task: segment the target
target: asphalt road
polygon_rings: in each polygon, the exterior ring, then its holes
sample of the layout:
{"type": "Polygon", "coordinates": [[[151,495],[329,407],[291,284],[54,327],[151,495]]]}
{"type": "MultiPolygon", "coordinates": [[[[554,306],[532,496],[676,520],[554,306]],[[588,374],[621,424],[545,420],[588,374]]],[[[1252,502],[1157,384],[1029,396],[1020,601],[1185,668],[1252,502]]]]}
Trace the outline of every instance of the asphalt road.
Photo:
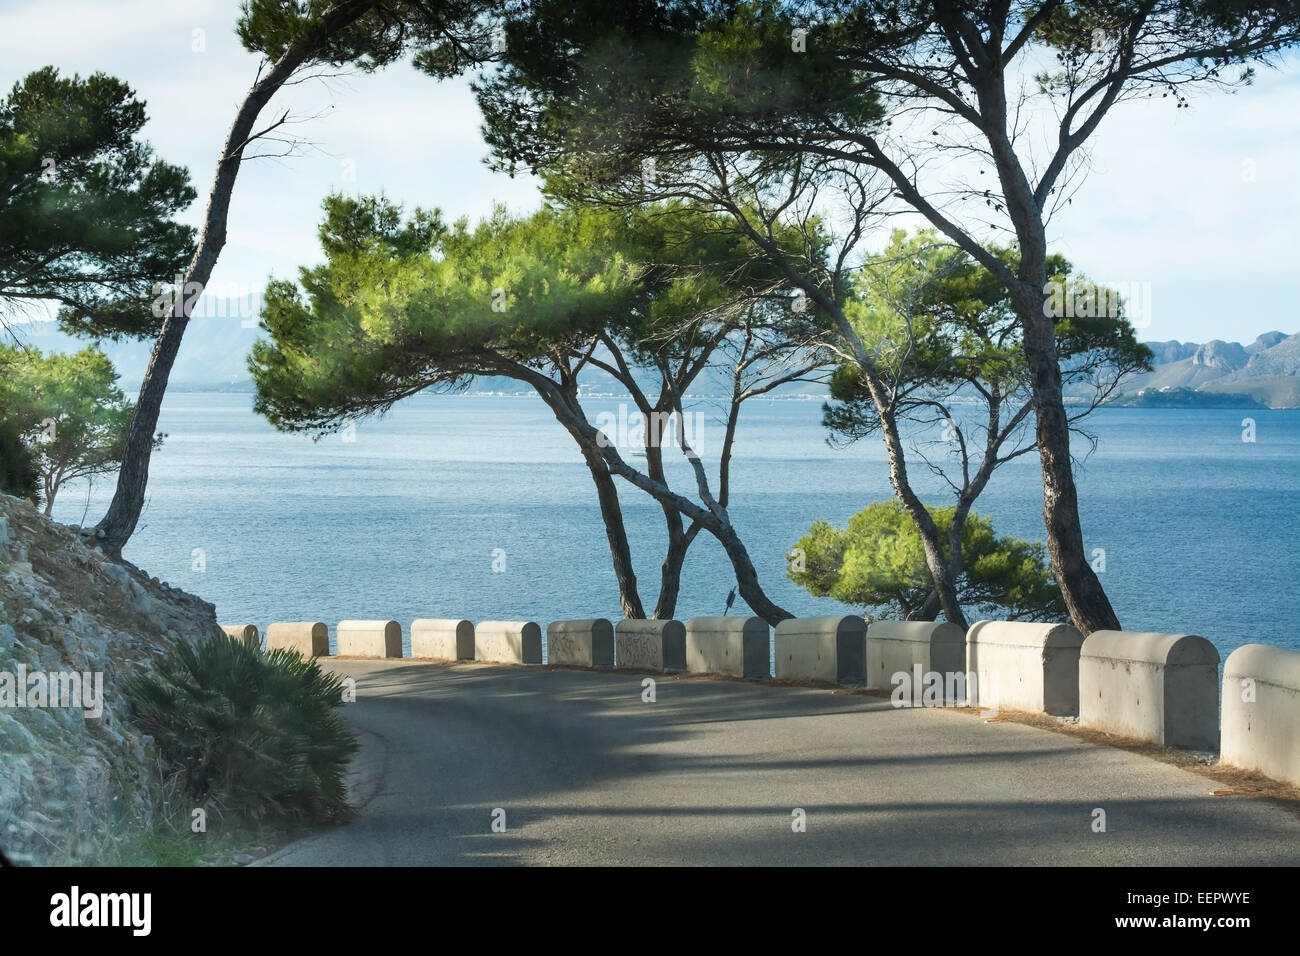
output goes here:
{"type": "Polygon", "coordinates": [[[1238,865],[1300,864],[1300,817],[1259,798],[1212,796],[1213,780],[1148,757],[1011,722],[987,723],[972,715],[936,709],[893,709],[888,700],[827,690],[659,676],[654,703],[643,701],[642,675],[519,667],[332,661],[330,667],[357,680],[357,703],[346,705],[346,717],[361,732],[364,746],[357,783],[364,806],[355,822],[306,837],[261,862],[273,865],[567,864],[1238,865]],[[794,832],[795,809],[804,810],[805,831],[794,832]],[[1097,809],[1104,811],[1105,832],[1094,832],[1097,809]]]}

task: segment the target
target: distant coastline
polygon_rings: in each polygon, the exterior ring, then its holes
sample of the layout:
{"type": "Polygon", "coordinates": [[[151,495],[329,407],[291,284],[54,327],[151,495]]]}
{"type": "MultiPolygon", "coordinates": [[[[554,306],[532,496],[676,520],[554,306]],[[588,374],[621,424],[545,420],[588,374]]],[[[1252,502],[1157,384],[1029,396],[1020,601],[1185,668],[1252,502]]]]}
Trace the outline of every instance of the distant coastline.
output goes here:
{"type": "MultiPolygon", "coordinates": [[[[1248,394],[1216,392],[1176,387],[1160,389],[1147,389],[1122,394],[1105,403],[1105,407],[1128,408],[1194,408],[1217,409],[1239,408],[1254,409],[1293,410],[1298,406],[1288,404],[1276,405],[1260,401],[1248,394]]],[[[209,393],[253,395],[254,389],[251,379],[233,382],[191,382],[175,383],[169,387],[173,392],[192,394],[209,393]]],[[[441,393],[450,397],[467,398],[529,398],[536,394],[529,390],[472,389],[464,392],[441,393]]],[[[765,396],[770,401],[824,402],[830,396],[824,392],[787,392],[765,396]]],[[[629,394],[595,390],[584,393],[584,397],[630,400],[629,394]]],[[[723,399],[725,395],[700,393],[686,395],[687,400],[723,399]]],[[[123,382],[123,388],[129,395],[139,390],[139,382],[123,382]]],[[[1083,404],[1083,399],[1066,396],[1066,405],[1077,406],[1083,404]]]]}
{"type": "MultiPolygon", "coordinates": [[[[1260,408],[1283,409],[1300,407],[1300,335],[1277,331],[1262,334],[1249,344],[1216,340],[1205,343],[1157,341],[1143,343],[1152,349],[1153,369],[1122,382],[1123,391],[1107,404],[1117,407],[1170,408],[1260,408]]],[[[251,394],[254,388],[247,369],[247,356],[261,331],[233,318],[192,318],[181,353],[169,380],[169,391],[251,394]]],[[[121,387],[129,394],[136,393],[152,351],[152,340],[102,343],[121,376],[121,387]]],[[[53,322],[26,323],[22,337],[26,343],[47,351],[76,351],[89,342],[60,333],[53,322]]],[[[518,397],[527,394],[518,381],[502,377],[486,377],[476,380],[464,396],[518,397]]],[[[628,397],[618,382],[601,372],[584,373],[582,385],[585,396],[622,400],[628,397]]],[[[825,384],[804,382],[785,384],[768,399],[823,402],[829,396],[825,384]]],[[[688,398],[718,400],[730,395],[731,381],[724,376],[711,376],[707,370],[694,385],[699,390],[688,398]]]]}
{"type": "Polygon", "coordinates": [[[1250,395],[1233,393],[1207,392],[1188,388],[1167,388],[1163,389],[1145,389],[1136,393],[1123,395],[1107,404],[1114,407],[1159,408],[1234,408],[1267,409],[1271,406],[1258,401],[1250,395]]]}

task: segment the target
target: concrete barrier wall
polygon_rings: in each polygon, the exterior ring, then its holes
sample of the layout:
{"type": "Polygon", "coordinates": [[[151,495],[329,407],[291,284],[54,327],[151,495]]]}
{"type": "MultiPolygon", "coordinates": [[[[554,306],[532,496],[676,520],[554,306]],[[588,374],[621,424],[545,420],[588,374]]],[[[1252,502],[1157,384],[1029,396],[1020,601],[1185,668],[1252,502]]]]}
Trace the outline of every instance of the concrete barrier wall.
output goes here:
{"type": "Polygon", "coordinates": [[[266,647],[268,651],[279,649],[295,650],[307,657],[317,657],[330,656],[328,626],[323,622],[275,622],[268,626],[266,634],[266,647]]]}
{"type": "Polygon", "coordinates": [[[859,615],[799,618],[780,621],[775,628],[775,676],[780,679],[809,679],[842,684],[864,684],[866,677],[866,623],[859,615]]]}
{"type": "Polygon", "coordinates": [[[1082,644],[1079,670],[1080,726],[1118,734],[1171,747],[1212,751],[1218,746],[1218,652],[1209,641],[1199,636],[1102,630],[1089,635],[1082,644]]]}
{"type": "Polygon", "coordinates": [[[259,630],[255,624],[233,624],[231,625],[221,625],[222,631],[230,638],[257,646],[261,644],[259,630]]]}
{"type": "Polygon", "coordinates": [[[1249,643],[1234,650],[1224,664],[1220,758],[1222,763],[1259,772],[1300,787],[1300,651],[1249,643]]]}
{"type": "Polygon", "coordinates": [[[770,648],[770,632],[767,623],[758,617],[723,617],[694,617],[686,623],[686,668],[688,672],[715,673],[754,679],[768,679],[771,675],[770,648]]]}
{"type": "Polygon", "coordinates": [[[1076,716],[1079,712],[1079,660],[1083,637],[1072,625],[1020,622],[981,621],[971,627],[966,638],[967,671],[975,675],[979,691],[979,705],[1062,716],[1076,716]]]}
{"type": "Polygon", "coordinates": [[[475,656],[475,637],[473,624],[469,620],[447,619],[415,619],[411,625],[411,654],[413,658],[454,661],[473,660],[475,656]]]}
{"type": "Polygon", "coordinates": [[[552,621],[547,628],[547,660],[549,664],[585,667],[614,667],[614,625],[607,619],[552,621]]]}
{"type": "Polygon", "coordinates": [[[542,664],[542,638],[540,626],[534,622],[485,621],[478,624],[475,629],[475,660],[502,663],[527,664],[542,664]]]}
{"type": "MultiPolygon", "coordinates": [[[[918,666],[921,673],[934,672],[943,674],[965,672],[965,635],[961,628],[948,623],[875,621],[867,630],[867,687],[874,689],[892,689],[895,685],[892,680],[894,673],[903,672],[913,675],[918,666]]],[[[913,688],[916,694],[920,694],[920,688],[913,688]]]]}
{"type": "Polygon", "coordinates": [[[616,666],[621,669],[649,670],[663,672],[686,671],[686,627],[681,621],[671,620],[623,619],[615,626],[616,666]]]}
{"type": "Polygon", "coordinates": [[[337,652],[341,656],[376,658],[401,658],[403,654],[401,625],[396,621],[372,620],[348,620],[339,622],[336,634],[337,652]]]}

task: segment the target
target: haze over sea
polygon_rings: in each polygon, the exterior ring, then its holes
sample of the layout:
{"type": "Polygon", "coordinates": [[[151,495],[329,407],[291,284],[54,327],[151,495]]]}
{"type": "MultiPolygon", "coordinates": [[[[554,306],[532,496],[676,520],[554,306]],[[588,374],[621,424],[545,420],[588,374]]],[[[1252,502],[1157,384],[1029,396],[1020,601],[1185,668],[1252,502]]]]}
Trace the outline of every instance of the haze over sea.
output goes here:
{"type": "MultiPolygon", "coordinates": [[[[420,395],[405,401],[384,418],[359,421],[354,441],[279,434],[253,412],[248,394],[171,392],[166,398],[160,428],[170,436],[153,458],[147,506],[125,556],[151,574],[214,602],[221,621],[265,624],[277,620],[396,619],[407,629],[416,617],[536,620],[621,616],[592,480],[573,442],[536,397],[420,395]],[[504,550],[505,572],[493,571],[494,548],[504,550]]],[[[1087,421],[1100,443],[1077,471],[1087,550],[1105,549],[1104,584],[1126,629],[1203,634],[1225,655],[1240,644],[1259,641],[1300,649],[1300,538],[1291,531],[1300,512],[1300,410],[1102,409],[1087,421]],[[1256,442],[1241,440],[1246,415],[1256,421],[1256,442]]],[[[785,555],[816,517],[839,524],[872,501],[891,498],[883,449],[875,439],[841,450],[826,445],[819,400],[780,399],[746,404],[734,452],[731,514],[771,598],[798,616],[860,612],[796,588],[785,576],[785,555]]],[[[975,508],[993,517],[998,531],[1041,541],[1041,478],[1035,453],[1001,467],[975,508]]],[[[721,547],[702,533],[685,563],[677,618],[721,613],[734,577],[721,547]]],[[[619,482],[643,603],[653,608],[664,546],[663,513],[646,494],[619,482]]],[[[75,523],[98,519],[113,489],[106,480],[93,487],[88,508],[84,485],[69,487],[56,502],[55,519],[75,523]]],[[[709,460],[722,436],[718,407],[703,403],[700,437],[709,460]]],[[[930,503],[948,503],[942,487],[917,460],[911,473],[930,503]]],[[[694,485],[678,450],[668,450],[673,486],[688,494],[694,485]]],[[[618,410],[619,398],[585,399],[589,415],[618,410]]]]}

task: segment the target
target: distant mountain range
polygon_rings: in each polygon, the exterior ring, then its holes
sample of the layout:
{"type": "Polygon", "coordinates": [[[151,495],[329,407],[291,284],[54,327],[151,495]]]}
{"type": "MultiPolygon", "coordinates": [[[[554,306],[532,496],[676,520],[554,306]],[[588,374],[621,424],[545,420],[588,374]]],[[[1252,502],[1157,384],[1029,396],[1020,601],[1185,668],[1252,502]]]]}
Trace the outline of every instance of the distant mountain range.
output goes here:
{"type": "MultiPolygon", "coordinates": [[[[236,317],[195,317],[190,321],[176,362],[169,378],[169,388],[183,391],[252,390],[251,379],[246,366],[247,357],[260,333],[255,320],[242,320],[236,317]],[[251,321],[250,327],[244,327],[244,321],[251,321]]],[[[119,373],[123,390],[132,395],[139,388],[154,345],[151,339],[143,341],[101,342],[101,348],[113,362],[119,373]]],[[[89,341],[62,334],[53,321],[11,325],[10,330],[19,341],[43,351],[71,352],[87,347],[89,341]]],[[[12,339],[7,333],[4,340],[11,343],[12,339]]]]}
{"type": "MultiPolygon", "coordinates": [[[[228,391],[251,392],[253,387],[246,360],[256,339],[264,336],[254,319],[203,315],[191,317],[168,387],[177,391],[228,391]]],[[[118,369],[122,389],[132,396],[137,391],[149,361],[154,341],[100,342],[101,348],[118,369]]],[[[60,333],[55,322],[34,322],[11,326],[13,335],[25,344],[47,351],[70,352],[86,347],[90,342],[60,333]]],[[[579,377],[585,393],[624,395],[627,389],[603,371],[588,366],[579,377]]],[[[472,393],[532,394],[530,388],[507,377],[486,376],[477,378],[468,389],[472,393]]],[[[730,395],[730,377],[719,370],[707,369],[690,393],[702,396],[730,395]]],[[[812,383],[795,383],[778,389],[780,395],[826,394],[826,386],[812,383]]],[[[645,388],[654,388],[655,374],[649,371],[640,380],[645,388]]],[[[13,341],[6,333],[4,341],[13,341]]]]}
{"type": "MultiPolygon", "coordinates": [[[[1146,343],[1155,355],[1153,371],[1129,378],[1114,405],[1260,405],[1276,408],[1300,408],[1300,335],[1275,331],[1262,334],[1250,345],[1216,340],[1202,344],[1167,341],[1146,343]]],[[[169,386],[179,391],[250,391],[252,387],[245,360],[260,332],[253,319],[202,316],[191,319],[169,386]]],[[[119,370],[124,390],[130,393],[138,388],[151,353],[153,341],[105,343],[101,346],[119,370]]],[[[46,351],[76,351],[87,343],[59,332],[52,321],[12,326],[19,340],[46,351]]],[[[583,388],[590,393],[623,394],[626,389],[602,372],[588,369],[582,376],[583,388]]],[[[710,369],[691,392],[704,396],[729,394],[730,378],[710,369]]],[[[527,393],[527,389],[512,379],[483,377],[470,386],[473,392],[527,393]]],[[[782,395],[825,395],[825,385],[800,383],[778,390],[782,395]]]]}
{"type": "Polygon", "coordinates": [[[1272,331],[1261,335],[1249,345],[1219,340],[1201,344],[1172,341],[1146,343],[1155,355],[1153,371],[1133,377],[1124,384],[1124,394],[1116,400],[1117,404],[1152,405],[1186,404],[1209,405],[1213,404],[1242,405],[1244,396],[1261,405],[1273,408],[1300,408],[1300,335],[1272,331]]]}

